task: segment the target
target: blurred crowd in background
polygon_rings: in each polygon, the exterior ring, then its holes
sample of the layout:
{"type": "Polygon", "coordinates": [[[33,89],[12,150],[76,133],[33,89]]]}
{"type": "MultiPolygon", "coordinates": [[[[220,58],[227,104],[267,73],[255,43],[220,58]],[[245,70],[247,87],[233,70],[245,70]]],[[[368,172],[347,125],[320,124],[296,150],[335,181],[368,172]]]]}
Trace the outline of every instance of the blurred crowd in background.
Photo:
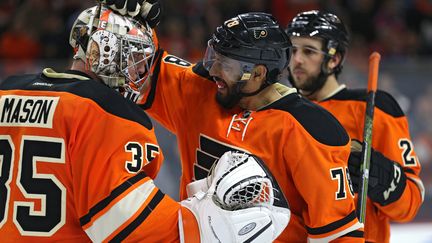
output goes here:
{"type": "MultiPolygon", "coordinates": [[[[259,11],[272,13],[283,27],[299,12],[314,9],[326,10],[336,14],[346,23],[351,35],[350,46],[342,75],[339,80],[353,88],[365,88],[367,80],[368,56],[373,51],[381,52],[382,57],[378,88],[389,92],[396,98],[409,119],[412,138],[417,154],[422,165],[421,176],[426,188],[425,202],[415,221],[419,222],[432,221],[432,84],[431,80],[432,68],[432,0],[330,0],[326,1],[312,0],[161,0],[164,10],[161,23],[157,28],[160,46],[171,53],[192,62],[199,61],[204,53],[207,41],[213,31],[224,20],[244,12],[259,11]]],[[[0,0],[0,79],[19,73],[37,72],[46,66],[62,71],[69,66],[72,50],[68,43],[70,26],[82,10],[95,4],[96,0],[0,0]]],[[[178,177],[180,173],[177,149],[174,136],[157,125],[158,138],[164,150],[166,161],[158,180],[167,193],[177,198],[178,177]]],[[[385,136],[385,134],[374,134],[374,136],[385,136]]]]}

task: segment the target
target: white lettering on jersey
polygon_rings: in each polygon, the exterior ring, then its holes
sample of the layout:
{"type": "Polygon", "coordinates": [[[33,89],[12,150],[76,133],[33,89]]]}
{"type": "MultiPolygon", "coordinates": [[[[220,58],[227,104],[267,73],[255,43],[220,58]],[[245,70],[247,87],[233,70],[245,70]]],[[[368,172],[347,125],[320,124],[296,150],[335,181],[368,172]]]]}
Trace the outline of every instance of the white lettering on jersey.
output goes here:
{"type": "Polygon", "coordinates": [[[23,127],[33,127],[52,128],[55,109],[58,103],[59,97],[32,96],[5,95],[0,97],[0,126],[10,127],[14,126],[23,127]]]}

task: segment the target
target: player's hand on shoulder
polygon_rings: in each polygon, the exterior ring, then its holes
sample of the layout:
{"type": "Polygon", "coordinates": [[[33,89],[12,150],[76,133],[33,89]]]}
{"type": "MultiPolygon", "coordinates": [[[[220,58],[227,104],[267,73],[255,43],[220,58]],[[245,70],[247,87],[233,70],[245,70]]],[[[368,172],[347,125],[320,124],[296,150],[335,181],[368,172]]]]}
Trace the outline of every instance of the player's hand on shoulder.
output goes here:
{"type": "Polygon", "coordinates": [[[122,15],[125,15],[133,17],[142,22],[147,22],[151,28],[155,27],[159,24],[161,16],[162,9],[159,0],[101,0],[102,3],[107,5],[110,8],[122,15]]]}
{"type": "Polygon", "coordinates": [[[142,3],[141,8],[140,14],[136,16],[137,19],[141,21],[146,21],[149,25],[149,26],[153,28],[157,26],[159,23],[161,19],[162,10],[162,6],[159,0],[147,0],[142,3]]]}
{"type": "Polygon", "coordinates": [[[200,242],[244,242],[249,240],[253,242],[271,242],[278,237],[288,224],[290,217],[290,211],[285,198],[278,189],[279,187],[260,159],[254,156],[237,152],[227,152],[221,157],[209,176],[206,178],[192,183],[192,186],[188,186],[188,192],[194,195],[182,202],[180,226],[183,230],[183,238],[187,243],[193,234],[185,222],[191,222],[194,218],[199,226],[200,242]]]}
{"type": "Polygon", "coordinates": [[[141,2],[143,2],[143,0],[101,0],[102,3],[107,5],[108,7],[122,15],[128,15],[132,17],[136,16],[140,11],[141,5],[140,1],[141,2]]]}
{"type": "MultiPolygon", "coordinates": [[[[406,186],[406,176],[400,164],[389,159],[378,151],[371,149],[371,155],[368,186],[368,197],[373,201],[378,203],[383,206],[398,200],[401,196],[406,186]]],[[[357,140],[351,140],[351,151],[348,163],[349,171],[353,186],[354,191],[358,192],[359,185],[361,180],[362,150],[362,143],[357,140]]]]}

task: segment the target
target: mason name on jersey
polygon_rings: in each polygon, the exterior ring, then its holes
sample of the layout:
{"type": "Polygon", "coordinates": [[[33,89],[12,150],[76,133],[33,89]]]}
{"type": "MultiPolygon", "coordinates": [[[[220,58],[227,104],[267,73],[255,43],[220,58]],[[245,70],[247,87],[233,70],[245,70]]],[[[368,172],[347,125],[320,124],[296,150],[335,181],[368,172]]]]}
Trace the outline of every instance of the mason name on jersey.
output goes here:
{"type": "Polygon", "coordinates": [[[36,96],[8,95],[0,96],[0,126],[21,126],[36,127],[51,128],[55,110],[56,109],[59,97],[36,96]]]}

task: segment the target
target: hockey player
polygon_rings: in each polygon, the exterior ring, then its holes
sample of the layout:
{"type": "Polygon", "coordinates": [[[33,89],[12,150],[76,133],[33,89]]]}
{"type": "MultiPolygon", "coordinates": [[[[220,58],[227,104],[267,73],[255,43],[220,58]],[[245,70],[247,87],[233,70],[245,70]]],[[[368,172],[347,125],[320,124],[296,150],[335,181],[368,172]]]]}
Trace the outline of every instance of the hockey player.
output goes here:
{"type": "Polygon", "coordinates": [[[353,197],[349,190],[350,184],[346,173],[349,154],[349,138],[343,128],[330,113],[301,97],[295,90],[279,84],[281,71],[286,68],[291,46],[287,35],[271,15],[260,13],[249,13],[236,16],[217,28],[209,41],[204,61],[193,65],[188,62],[159,49],[151,83],[139,102],[152,116],[177,136],[182,162],[181,189],[181,198],[187,198],[186,185],[205,176],[213,165],[224,152],[232,150],[254,153],[263,159],[277,180],[289,202],[292,215],[289,225],[278,239],[279,242],[333,241],[338,242],[350,241],[362,242],[362,226],[356,219],[353,197]]]}
{"type": "MultiPolygon", "coordinates": [[[[348,34],[344,25],[338,17],[330,13],[315,10],[299,13],[288,26],[287,31],[293,45],[293,51],[289,66],[289,79],[293,86],[297,88],[304,97],[314,101],[332,113],[342,124],[352,139],[353,149],[349,161],[349,170],[355,193],[357,192],[361,176],[360,171],[361,144],[363,136],[366,90],[355,90],[347,89],[345,85],[339,83],[337,78],[341,71],[348,47],[348,34]]],[[[366,209],[365,241],[370,242],[389,242],[390,232],[390,221],[401,222],[406,222],[414,218],[423,201],[424,189],[422,182],[419,177],[420,165],[410,138],[407,119],[395,99],[388,93],[379,90],[376,94],[372,142],[372,149],[368,197],[366,209]]]]}
{"type": "Polygon", "coordinates": [[[133,102],[126,99],[116,91],[140,87],[150,76],[148,69],[154,60],[155,52],[150,28],[98,6],[82,12],[74,23],[69,40],[76,53],[71,70],[59,74],[48,68],[39,74],[14,76],[0,82],[0,237],[2,242],[180,242],[270,242],[278,236],[288,223],[290,214],[286,201],[272,178],[262,167],[262,162],[255,157],[244,154],[227,153],[219,162],[209,180],[209,189],[178,203],[165,195],[152,182],[163,157],[157,142],[150,118],[133,102]],[[254,180],[262,180],[268,196],[256,207],[254,201],[245,208],[230,211],[222,209],[223,203],[215,204],[214,195],[223,195],[239,188],[215,185],[221,181],[240,182],[248,181],[251,175],[254,180]],[[243,173],[236,173],[232,166],[240,168],[243,173]]]}

